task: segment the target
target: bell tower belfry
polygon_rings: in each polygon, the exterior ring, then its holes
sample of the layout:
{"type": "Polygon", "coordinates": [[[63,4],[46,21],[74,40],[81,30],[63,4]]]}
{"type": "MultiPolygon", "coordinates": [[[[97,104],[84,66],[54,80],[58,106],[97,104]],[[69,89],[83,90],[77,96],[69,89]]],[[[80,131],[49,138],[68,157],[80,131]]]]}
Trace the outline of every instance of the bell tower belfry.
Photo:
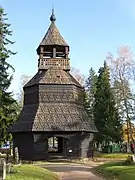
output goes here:
{"type": "Polygon", "coordinates": [[[56,19],[54,12],[54,8],[52,11],[52,13],[50,19],[51,22],[50,27],[49,27],[47,32],[41,42],[37,49],[37,53],[39,56],[38,69],[41,70],[46,70],[51,67],[62,67],[60,68],[66,71],[69,71],[70,69],[70,65],[68,56],[69,52],[69,45],[67,44],[57,28],[55,23],[56,19]]]}

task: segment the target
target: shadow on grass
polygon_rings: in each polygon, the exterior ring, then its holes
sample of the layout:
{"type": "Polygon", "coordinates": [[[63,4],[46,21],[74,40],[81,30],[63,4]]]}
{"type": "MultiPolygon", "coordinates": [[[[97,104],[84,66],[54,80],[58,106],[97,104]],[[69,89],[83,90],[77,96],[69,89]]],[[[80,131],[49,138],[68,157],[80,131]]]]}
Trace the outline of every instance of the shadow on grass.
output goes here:
{"type": "Polygon", "coordinates": [[[109,162],[111,163],[106,163],[97,167],[92,169],[93,172],[105,178],[107,178],[107,180],[117,179],[118,180],[135,180],[135,164],[131,165],[126,165],[122,162],[109,162]]]}
{"type": "Polygon", "coordinates": [[[22,166],[17,166],[15,167],[16,173],[12,173],[7,175],[7,180],[11,180],[15,179],[22,180],[45,180],[43,179],[50,180],[58,180],[58,177],[53,173],[47,170],[36,166],[30,165],[20,165],[22,166]]]}

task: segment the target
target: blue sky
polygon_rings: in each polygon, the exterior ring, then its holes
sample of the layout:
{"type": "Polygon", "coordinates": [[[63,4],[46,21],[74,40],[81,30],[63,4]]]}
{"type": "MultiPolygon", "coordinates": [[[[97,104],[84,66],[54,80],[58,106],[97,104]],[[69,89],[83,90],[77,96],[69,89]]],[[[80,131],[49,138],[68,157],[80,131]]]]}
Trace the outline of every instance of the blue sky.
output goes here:
{"type": "Polygon", "coordinates": [[[1,0],[0,3],[5,10],[8,15],[9,21],[11,25],[13,32],[12,40],[17,42],[11,47],[18,54],[10,58],[10,61],[16,70],[14,74],[14,78],[11,89],[18,92],[20,87],[20,78],[22,74],[33,76],[37,71],[37,66],[38,58],[36,54],[36,49],[47,30],[50,23],[49,19],[51,12],[52,6],[54,3],[56,18],[57,18],[56,22],[57,26],[65,40],[67,41],[70,46],[70,50],[71,66],[75,67],[80,70],[83,74],[87,75],[89,70],[91,66],[97,70],[103,63],[108,52],[115,54],[117,49],[120,45],[125,44],[130,46],[134,52],[135,46],[135,0],[85,0],[81,1],[75,0],[48,0],[39,0],[41,1],[33,0],[1,0]]]}

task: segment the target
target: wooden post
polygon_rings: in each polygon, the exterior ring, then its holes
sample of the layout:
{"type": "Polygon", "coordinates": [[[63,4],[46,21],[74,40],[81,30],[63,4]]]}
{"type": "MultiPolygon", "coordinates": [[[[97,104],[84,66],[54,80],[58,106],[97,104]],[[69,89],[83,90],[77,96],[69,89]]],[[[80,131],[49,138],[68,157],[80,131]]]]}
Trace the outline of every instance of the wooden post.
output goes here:
{"type": "Polygon", "coordinates": [[[64,142],[63,140],[64,146],[63,144],[64,150],[64,157],[67,158],[67,138],[64,137],[64,142]]]}
{"type": "Polygon", "coordinates": [[[40,47],[40,58],[42,59],[43,58],[44,48],[42,47],[40,47]]]}
{"type": "MultiPolygon", "coordinates": [[[[38,64],[39,69],[41,65],[42,66],[43,61],[43,57],[44,49],[41,45],[40,49],[40,53],[38,63],[38,64]]],[[[44,65],[44,64],[43,63],[43,65],[44,65]]]]}
{"type": "Polygon", "coordinates": [[[56,48],[53,48],[53,58],[56,58],[56,48]]]}
{"type": "Polygon", "coordinates": [[[65,58],[68,58],[68,47],[65,47],[65,58]]]}
{"type": "Polygon", "coordinates": [[[55,145],[55,137],[53,135],[53,149],[55,145]]]}

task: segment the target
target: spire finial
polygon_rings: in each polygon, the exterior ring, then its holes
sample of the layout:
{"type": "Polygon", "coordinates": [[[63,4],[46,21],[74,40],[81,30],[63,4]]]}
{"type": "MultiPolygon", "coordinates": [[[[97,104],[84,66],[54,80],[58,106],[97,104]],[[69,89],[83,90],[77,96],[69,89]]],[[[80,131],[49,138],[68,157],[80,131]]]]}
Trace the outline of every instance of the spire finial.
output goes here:
{"type": "Polygon", "coordinates": [[[54,12],[54,7],[53,5],[52,12],[50,19],[51,22],[55,22],[56,20],[56,18],[54,12]]]}

